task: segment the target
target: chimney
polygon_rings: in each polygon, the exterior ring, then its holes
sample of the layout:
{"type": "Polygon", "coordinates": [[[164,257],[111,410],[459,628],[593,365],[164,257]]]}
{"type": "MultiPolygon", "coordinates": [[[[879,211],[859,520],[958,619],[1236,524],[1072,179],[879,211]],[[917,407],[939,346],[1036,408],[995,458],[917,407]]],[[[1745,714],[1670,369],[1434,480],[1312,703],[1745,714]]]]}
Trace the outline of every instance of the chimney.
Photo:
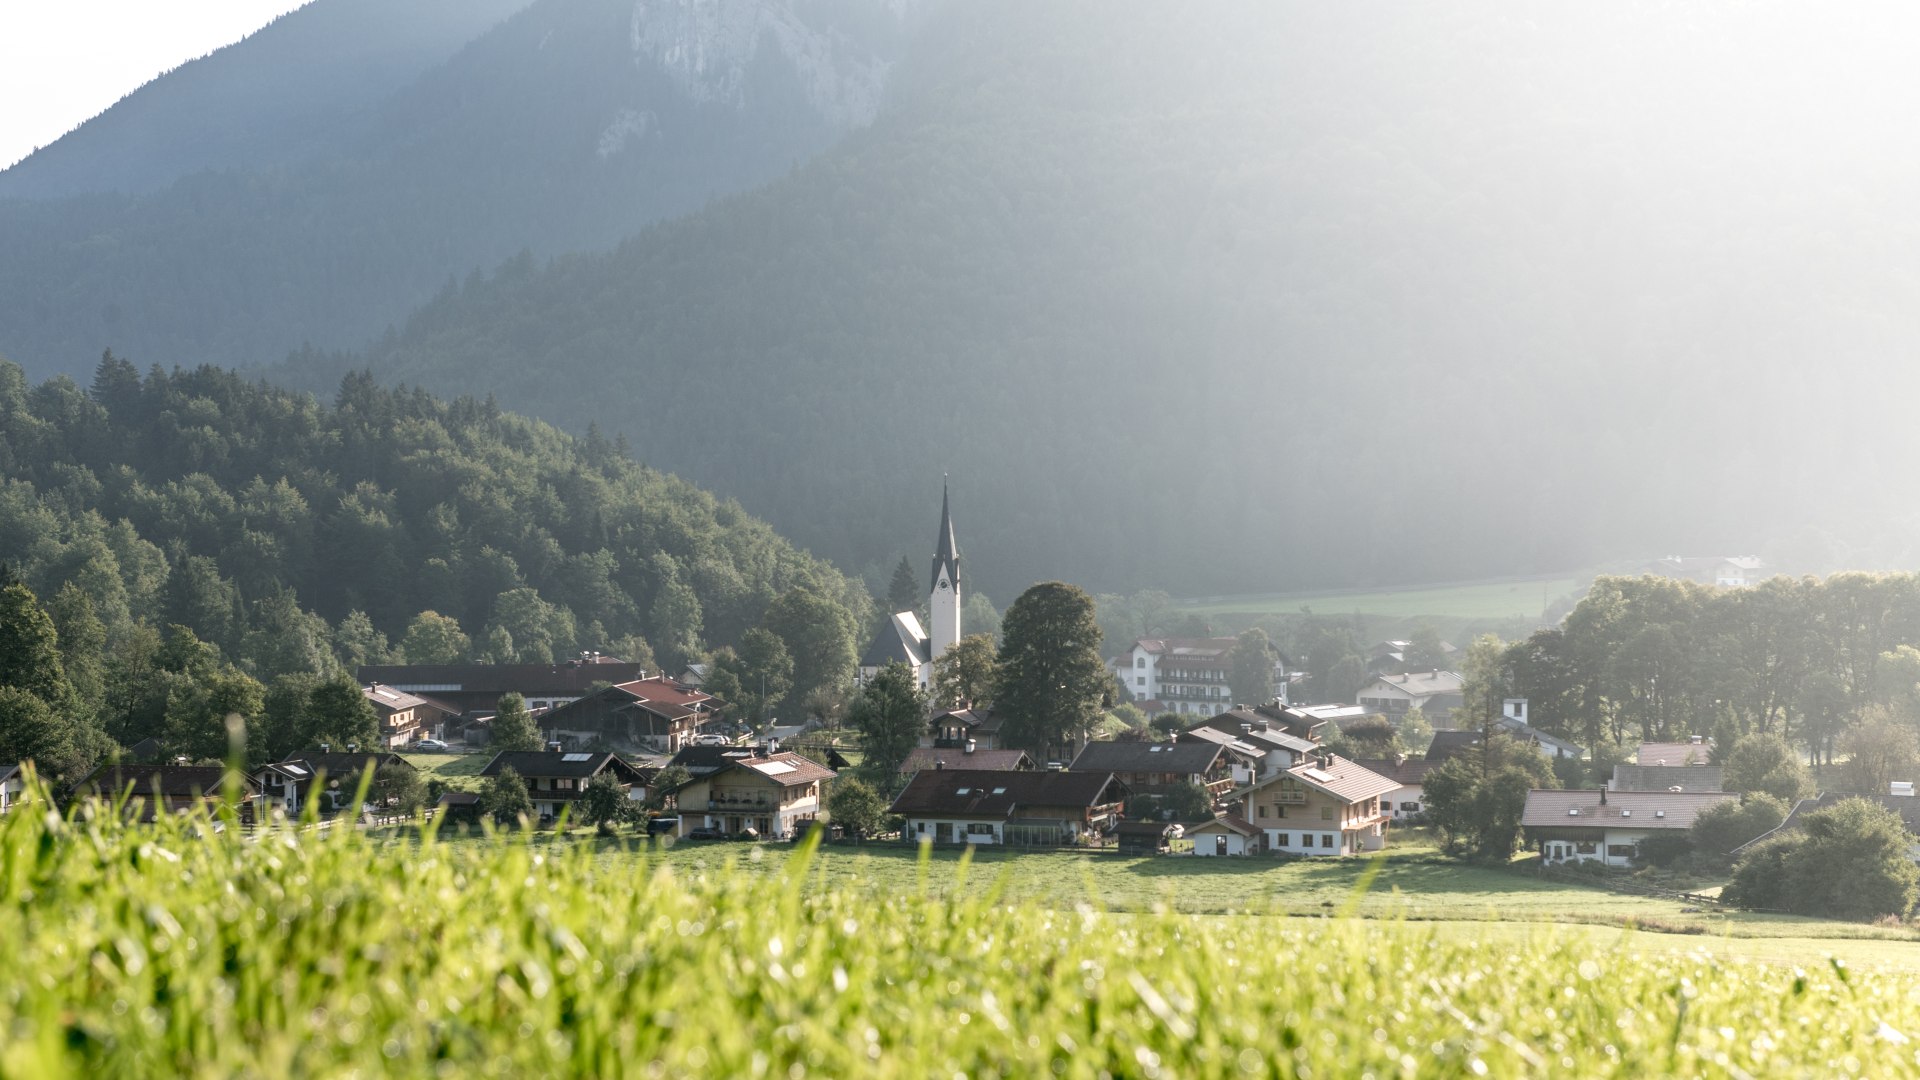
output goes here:
{"type": "Polygon", "coordinates": [[[970,737],[964,742],[964,754],[973,754],[976,749],[976,740],[970,737]]]}
{"type": "Polygon", "coordinates": [[[550,741],[546,743],[546,750],[551,753],[561,752],[562,748],[561,742],[557,741],[550,741]]]}
{"type": "Polygon", "coordinates": [[[351,743],[346,744],[346,752],[351,754],[352,753],[358,753],[357,743],[351,743]]]}
{"type": "Polygon", "coordinates": [[[1704,737],[1696,734],[1690,736],[1690,745],[1703,745],[1704,737]]]}
{"type": "Polygon", "coordinates": [[[1608,804],[1607,793],[1607,789],[1603,787],[1600,791],[1600,797],[1599,801],[1601,806],[1605,806],[1608,804]]]}
{"type": "Polygon", "coordinates": [[[936,759],[934,763],[934,769],[937,771],[944,771],[945,767],[944,759],[936,759]]]}
{"type": "Polygon", "coordinates": [[[319,744],[319,751],[322,753],[331,753],[331,744],[323,742],[319,744]]]}

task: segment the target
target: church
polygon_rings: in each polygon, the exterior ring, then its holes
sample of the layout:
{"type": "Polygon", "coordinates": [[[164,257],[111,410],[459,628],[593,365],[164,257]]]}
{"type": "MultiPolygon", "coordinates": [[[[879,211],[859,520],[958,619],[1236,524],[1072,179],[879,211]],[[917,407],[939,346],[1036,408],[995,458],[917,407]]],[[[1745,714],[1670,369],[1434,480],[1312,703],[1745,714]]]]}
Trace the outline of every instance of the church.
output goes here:
{"type": "Polygon", "coordinates": [[[890,627],[879,633],[861,658],[859,675],[863,685],[889,662],[900,661],[912,668],[919,686],[924,689],[931,685],[933,662],[961,639],[961,580],[948,492],[943,482],[942,506],[930,581],[929,626],[923,628],[915,611],[896,612],[890,617],[890,627]]]}

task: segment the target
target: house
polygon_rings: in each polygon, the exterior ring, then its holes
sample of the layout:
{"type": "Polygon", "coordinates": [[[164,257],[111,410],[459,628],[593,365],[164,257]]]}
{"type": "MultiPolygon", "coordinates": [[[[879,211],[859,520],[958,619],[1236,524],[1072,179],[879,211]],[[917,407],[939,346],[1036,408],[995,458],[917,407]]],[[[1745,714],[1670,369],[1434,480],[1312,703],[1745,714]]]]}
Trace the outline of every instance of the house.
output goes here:
{"type": "Polygon", "coordinates": [[[478,822],[480,815],[480,797],[479,793],[449,789],[442,794],[435,805],[435,810],[445,822],[473,824],[478,822]]]}
{"type": "Polygon", "coordinates": [[[1547,863],[1596,862],[1615,867],[1629,866],[1638,855],[1638,845],[1649,835],[1689,829],[1702,809],[1740,797],[1736,794],[1717,792],[1611,792],[1607,790],[1535,790],[1528,792],[1522,823],[1529,841],[1547,863]]]}
{"type": "Polygon", "coordinates": [[[762,839],[786,839],[804,832],[818,817],[824,805],[824,786],[838,775],[834,770],[794,752],[765,753],[755,749],[724,757],[724,764],[690,780],[674,793],[679,812],[679,835],[683,837],[697,830],[717,830],[733,837],[750,830],[762,839]]]}
{"type": "Polygon", "coordinates": [[[640,666],[598,653],[588,652],[561,664],[511,664],[369,665],[358,667],[356,677],[362,686],[378,683],[416,696],[430,697],[464,716],[497,709],[500,698],[508,693],[520,693],[530,711],[553,708],[584,696],[599,684],[612,684],[643,679],[647,672],[640,666]]]}
{"type": "Polygon", "coordinates": [[[1003,717],[986,708],[978,709],[970,707],[938,711],[930,719],[927,733],[920,741],[921,746],[945,749],[963,749],[970,743],[978,749],[1005,749],[1000,737],[1003,717]]]}
{"type": "MultiPolygon", "coordinates": [[[[1503,716],[1494,722],[1497,728],[1504,731],[1522,744],[1530,747],[1549,759],[1566,758],[1577,760],[1584,756],[1584,750],[1577,744],[1503,716]]],[[[1437,764],[1477,748],[1482,741],[1482,732],[1477,729],[1440,730],[1434,733],[1425,755],[1428,760],[1437,764]]]]}
{"type": "Polygon", "coordinates": [[[20,764],[0,765],[0,815],[9,812],[14,805],[24,800],[25,788],[25,771],[20,764]]]}
{"type": "Polygon", "coordinates": [[[1723,792],[1723,767],[1716,765],[1699,764],[1691,765],[1640,765],[1620,763],[1615,765],[1612,777],[1607,786],[1610,791],[1643,792],[1677,791],[1700,792],[1723,792]]]}
{"type": "MultiPolygon", "coordinates": [[[[114,802],[128,796],[127,812],[139,821],[153,821],[162,813],[185,813],[200,807],[212,811],[223,801],[227,774],[221,766],[145,765],[108,765],[98,768],[75,787],[75,798],[114,802]]],[[[260,788],[249,778],[236,773],[238,808],[243,821],[260,820],[260,788]]]]}
{"type": "Polygon", "coordinates": [[[915,747],[902,763],[899,771],[906,776],[924,769],[943,768],[958,768],[986,771],[1026,771],[1035,769],[1035,763],[1025,751],[1014,749],[962,749],[958,751],[943,748],[915,747]]]}
{"type": "Polygon", "coordinates": [[[1711,760],[1712,744],[1702,736],[1694,735],[1684,742],[1641,742],[1636,753],[1636,764],[1644,766],[1682,766],[1705,765],[1711,760]]]}
{"type": "Polygon", "coordinates": [[[1140,821],[1123,821],[1114,828],[1119,854],[1154,855],[1166,852],[1170,846],[1170,840],[1179,826],[1160,822],[1140,821]]]}
{"type": "Polygon", "coordinates": [[[1382,849],[1392,810],[1382,799],[1399,789],[1398,782],[1367,769],[1353,761],[1322,751],[1231,795],[1239,809],[1236,816],[1252,824],[1261,834],[1260,849],[1269,853],[1334,856],[1382,849]]]}
{"type": "Polygon", "coordinates": [[[249,777],[259,788],[265,805],[279,810],[289,817],[299,817],[316,783],[322,785],[325,797],[319,808],[322,812],[333,813],[345,808],[369,769],[376,771],[384,767],[415,768],[403,756],[389,752],[332,751],[329,746],[315,750],[299,751],[278,762],[261,766],[249,772],[249,777]]]}
{"type": "MultiPolygon", "coordinates": [[[[1228,655],[1238,641],[1230,636],[1201,638],[1145,638],[1136,640],[1130,649],[1108,662],[1112,672],[1131,693],[1135,703],[1155,702],[1160,711],[1211,716],[1234,703],[1228,679],[1231,665],[1228,655]]],[[[1287,660],[1276,650],[1272,651],[1276,689],[1287,685],[1287,660]]]]}
{"type": "Polygon", "coordinates": [[[420,730],[432,708],[425,699],[377,682],[361,687],[361,694],[374,708],[379,718],[381,744],[389,748],[401,748],[421,737],[420,730]]]}
{"type": "MultiPolygon", "coordinates": [[[[1375,643],[1368,652],[1367,674],[1403,674],[1418,660],[1410,660],[1408,654],[1413,651],[1413,642],[1405,639],[1394,639],[1375,643]]],[[[1459,652],[1458,647],[1441,640],[1438,651],[1441,657],[1450,659],[1459,652]]]]}
{"type": "Polygon", "coordinates": [[[1256,854],[1261,848],[1261,830],[1237,815],[1228,814],[1218,817],[1211,821],[1186,829],[1185,835],[1193,841],[1193,853],[1197,856],[1235,856],[1256,854]]]}
{"type": "Polygon", "coordinates": [[[1425,808],[1423,790],[1424,780],[1433,763],[1426,759],[1397,756],[1393,758],[1369,759],[1357,759],[1357,763],[1368,770],[1395,781],[1400,786],[1384,798],[1392,819],[1399,821],[1422,814],[1425,808]]]}
{"type": "Polygon", "coordinates": [[[1131,791],[1111,774],[1084,772],[1017,772],[946,769],[917,772],[888,811],[905,819],[903,838],[913,842],[1065,846],[1108,832],[1119,820],[1123,803],[1131,791]]]}
{"type": "Polygon", "coordinates": [[[1320,706],[1283,706],[1270,704],[1251,707],[1237,706],[1215,714],[1200,724],[1234,733],[1246,732],[1277,731],[1316,744],[1327,732],[1331,721],[1315,710],[1325,710],[1320,706]]]}
{"type": "Polygon", "coordinates": [[[1458,673],[1440,670],[1377,675],[1357,692],[1356,701],[1364,708],[1396,718],[1415,708],[1420,709],[1431,720],[1440,720],[1463,703],[1464,678],[1458,673]]]}
{"type": "MultiPolygon", "coordinates": [[[[1234,779],[1237,787],[1243,785],[1266,771],[1291,765],[1297,753],[1265,739],[1257,740],[1248,733],[1236,736],[1216,728],[1201,726],[1187,729],[1176,734],[1174,741],[1178,743],[1204,742],[1222,746],[1252,763],[1243,767],[1238,761],[1234,766],[1234,779]]],[[[1276,731],[1273,738],[1299,741],[1276,731]]],[[[1313,744],[1303,744],[1309,748],[1313,744]]]]}
{"type": "Polygon", "coordinates": [[[1645,572],[1651,575],[1671,578],[1730,588],[1740,588],[1757,584],[1768,576],[1770,568],[1762,559],[1752,556],[1718,556],[1696,557],[1668,556],[1646,565],[1645,572]]]}
{"type": "Polygon", "coordinates": [[[581,798],[591,781],[603,774],[612,776],[630,799],[646,799],[649,776],[612,753],[570,752],[550,749],[546,751],[505,751],[497,753],[480,773],[482,777],[495,777],[510,768],[525,781],[537,816],[542,819],[555,818],[581,798]]]}
{"type": "Polygon", "coordinates": [[[1205,739],[1174,743],[1102,741],[1088,743],[1068,766],[1068,771],[1112,774],[1136,794],[1163,795],[1179,784],[1192,783],[1206,790],[1210,799],[1217,800],[1254,779],[1262,755],[1249,754],[1217,742],[1205,739]]]}
{"type": "Polygon", "coordinates": [[[627,750],[644,749],[672,754],[691,742],[701,727],[713,718],[720,703],[700,689],[661,675],[608,685],[556,706],[538,717],[538,723],[547,738],[561,742],[564,748],[575,749],[591,745],[609,745],[627,750]]]}
{"type": "Polygon", "coordinates": [[[1304,755],[1319,748],[1315,741],[1292,734],[1268,718],[1249,710],[1231,710],[1226,713],[1200,722],[1186,729],[1177,736],[1177,741],[1190,741],[1200,739],[1251,748],[1264,754],[1260,766],[1262,772],[1291,767],[1304,755]]]}

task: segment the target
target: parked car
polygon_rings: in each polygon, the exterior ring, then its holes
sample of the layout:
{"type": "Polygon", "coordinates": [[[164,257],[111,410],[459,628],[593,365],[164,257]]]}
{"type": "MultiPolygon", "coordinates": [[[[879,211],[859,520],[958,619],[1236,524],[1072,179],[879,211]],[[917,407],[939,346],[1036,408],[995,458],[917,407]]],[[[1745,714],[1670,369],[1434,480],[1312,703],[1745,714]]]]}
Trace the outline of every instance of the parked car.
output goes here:
{"type": "Polygon", "coordinates": [[[707,827],[691,830],[685,838],[691,840],[723,840],[728,838],[727,833],[722,829],[707,827]]]}
{"type": "Polygon", "coordinates": [[[725,736],[717,734],[700,734],[694,740],[694,745],[703,746],[722,746],[729,745],[730,741],[725,736]]]}
{"type": "Polygon", "coordinates": [[[445,752],[449,749],[448,744],[442,741],[433,739],[422,739],[415,743],[413,749],[418,752],[433,753],[440,753],[445,752]]]}
{"type": "Polygon", "coordinates": [[[679,826],[679,818],[675,816],[663,816],[650,819],[647,828],[649,835],[657,835],[665,833],[673,833],[677,831],[679,826]]]}

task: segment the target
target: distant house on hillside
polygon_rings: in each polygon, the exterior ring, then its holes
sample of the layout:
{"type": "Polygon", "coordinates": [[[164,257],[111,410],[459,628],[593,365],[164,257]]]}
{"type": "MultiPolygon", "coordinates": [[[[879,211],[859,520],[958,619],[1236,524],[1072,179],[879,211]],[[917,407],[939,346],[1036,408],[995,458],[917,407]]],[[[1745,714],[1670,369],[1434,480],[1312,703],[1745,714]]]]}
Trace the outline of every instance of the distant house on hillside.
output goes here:
{"type": "MultiPolygon", "coordinates": [[[[1126,686],[1136,703],[1152,701],[1159,703],[1161,710],[1184,714],[1212,715],[1234,704],[1228,678],[1231,665],[1228,655],[1238,641],[1231,637],[1210,638],[1145,638],[1136,640],[1131,648],[1109,662],[1116,677],[1126,686]]],[[[1287,686],[1287,659],[1276,650],[1272,651],[1276,691],[1287,686]]],[[[1265,702],[1245,703],[1257,706],[1265,702]]]]}
{"type": "Polygon", "coordinates": [[[1457,673],[1448,671],[1428,671],[1376,676],[1358,691],[1356,698],[1360,706],[1396,718],[1415,708],[1420,709],[1430,720],[1439,721],[1463,703],[1464,678],[1457,673]]]}
{"type": "Polygon", "coordinates": [[[977,750],[1006,749],[999,736],[1004,715],[995,713],[989,708],[962,708],[938,711],[930,718],[927,732],[920,741],[921,746],[939,749],[964,749],[970,744],[977,750]]]}
{"type": "Polygon", "coordinates": [[[1732,588],[1746,587],[1757,584],[1770,575],[1770,567],[1762,559],[1752,556],[1685,557],[1669,556],[1647,564],[1645,572],[1651,575],[1732,588]]]}
{"type": "Polygon", "coordinates": [[[1529,841],[1547,862],[1597,862],[1616,867],[1629,866],[1638,855],[1639,844],[1652,834],[1689,830],[1702,809],[1740,797],[1736,794],[1713,792],[1612,792],[1604,790],[1532,790],[1527,796],[1522,823],[1529,841]]]}

